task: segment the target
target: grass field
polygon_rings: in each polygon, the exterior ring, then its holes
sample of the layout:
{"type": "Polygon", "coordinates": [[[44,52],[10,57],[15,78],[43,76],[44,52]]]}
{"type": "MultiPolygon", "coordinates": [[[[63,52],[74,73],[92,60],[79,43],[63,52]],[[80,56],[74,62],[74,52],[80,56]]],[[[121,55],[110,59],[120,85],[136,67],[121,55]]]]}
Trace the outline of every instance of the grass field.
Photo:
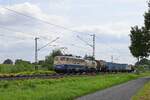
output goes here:
{"type": "MultiPolygon", "coordinates": [[[[39,71],[35,70],[35,66],[31,64],[18,64],[14,65],[10,64],[0,64],[0,72],[1,76],[3,74],[14,74],[23,73],[23,74],[27,73],[31,74],[39,71]]],[[[47,69],[39,66],[38,69],[39,70],[45,72],[43,71],[47,72],[50,70],[47,69]]]]}
{"type": "Polygon", "coordinates": [[[139,77],[139,75],[131,74],[105,74],[107,75],[88,76],[69,77],[58,79],[43,79],[45,80],[40,79],[24,80],[4,81],[0,81],[0,100],[71,100],[77,97],[93,92],[110,87],[114,85],[120,84],[127,81],[134,79],[139,77]]]}
{"type": "Polygon", "coordinates": [[[34,66],[28,64],[27,66],[25,65],[18,65],[4,64],[0,64],[0,72],[1,74],[10,73],[16,73],[26,71],[34,71],[34,66]]]}
{"type": "Polygon", "coordinates": [[[0,77],[7,77],[5,76],[10,77],[14,77],[12,76],[16,77],[15,76],[30,75],[41,75],[42,74],[47,75],[57,73],[53,71],[39,70],[35,70],[37,71],[27,71],[16,73],[0,73],[0,77]]]}
{"type": "Polygon", "coordinates": [[[150,82],[148,83],[138,92],[136,96],[134,96],[132,100],[150,100],[150,82]]]}

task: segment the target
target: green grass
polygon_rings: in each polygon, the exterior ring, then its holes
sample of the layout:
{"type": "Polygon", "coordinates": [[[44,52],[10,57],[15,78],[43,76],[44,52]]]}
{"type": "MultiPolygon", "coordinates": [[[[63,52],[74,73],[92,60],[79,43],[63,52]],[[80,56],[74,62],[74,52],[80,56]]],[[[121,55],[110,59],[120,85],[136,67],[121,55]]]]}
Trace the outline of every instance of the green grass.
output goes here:
{"type": "MultiPolygon", "coordinates": [[[[0,74],[6,74],[15,73],[19,73],[30,72],[28,73],[33,72],[38,72],[34,70],[36,69],[35,68],[34,65],[30,64],[19,64],[15,65],[7,64],[0,64],[0,74]]],[[[47,71],[49,70],[45,68],[39,66],[38,69],[38,70],[42,70],[46,72],[47,71]]]]}
{"type": "Polygon", "coordinates": [[[28,71],[17,73],[14,74],[17,75],[33,75],[37,74],[35,75],[40,74],[53,74],[57,72],[52,71],[50,71],[46,70],[48,71],[44,70],[37,70],[35,71],[28,71]]]}
{"type": "Polygon", "coordinates": [[[107,88],[112,86],[126,82],[130,80],[138,78],[138,77],[148,75],[146,74],[137,75],[135,74],[104,74],[106,75],[88,76],[69,77],[58,79],[41,79],[23,80],[5,81],[0,81],[0,100],[71,100],[77,97],[90,93],[107,88]]]}
{"type": "Polygon", "coordinates": [[[42,75],[40,74],[46,75],[53,74],[57,72],[51,71],[47,71],[41,70],[37,70],[35,71],[28,71],[16,73],[0,73],[0,77],[5,77],[5,76],[9,77],[14,76],[15,78],[15,76],[28,75],[42,75]]]}
{"type": "Polygon", "coordinates": [[[0,64],[0,72],[1,74],[6,73],[16,73],[26,71],[34,71],[34,66],[30,64],[26,65],[21,65],[23,64],[18,65],[4,64],[0,64]]]}
{"type": "Polygon", "coordinates": [[[150,100],[150,82],[149,82],[136,94],[138,95],[136,95],[131,99],[134,100],[150,100]]]}

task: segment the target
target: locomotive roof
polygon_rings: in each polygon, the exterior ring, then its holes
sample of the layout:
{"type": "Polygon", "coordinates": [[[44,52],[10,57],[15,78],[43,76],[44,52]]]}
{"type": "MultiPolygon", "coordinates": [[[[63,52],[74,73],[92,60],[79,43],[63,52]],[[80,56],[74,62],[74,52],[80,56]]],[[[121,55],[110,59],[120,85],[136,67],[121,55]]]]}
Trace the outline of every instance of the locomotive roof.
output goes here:
{"type": "Polygon", "coordinates": [[[80,58],[72,56],[55,56],[57,57],[61,57],[70,58],[83,60],[85,59],[81,58],[80,58]]]}
{"type": "MultiPolygon", "coordinates": [[[[88,61],[85,59],[74,56],[55,56],[58,57],[62,57],[75,59],[85,60],[88,61]]],[[[105,60],[93,60],[95,61],[107,62],[105,60]]],[[[91,61],[92,61],[92,60],[88,60],[91,61]]]]}

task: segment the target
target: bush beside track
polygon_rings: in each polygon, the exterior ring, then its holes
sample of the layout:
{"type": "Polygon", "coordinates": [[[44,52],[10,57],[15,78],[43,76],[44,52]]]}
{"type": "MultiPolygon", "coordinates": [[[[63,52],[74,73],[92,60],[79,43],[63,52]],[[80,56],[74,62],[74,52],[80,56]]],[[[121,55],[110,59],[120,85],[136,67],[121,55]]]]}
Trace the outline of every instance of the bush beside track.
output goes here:
{"type": "Polygon", "coordinates": [[[94,76],[85,76],[67,77],[56,79],[40,79],[22,80],[3,81],[0,81],[0,100],[42,100],[71,100],[77,97],[90,93],[107,88],[112,86],[126,82],[130,80],[137,79],[135,78],[146,76],[150,73],[144,73],[139,75],[135,74],[106,74],[94,76]]]}
{"type": "Polygon", "coordinates": [[[15,65],[9,64],[0,64],[0,73],[17,73],[27,71],[34,71],[35,69],[33,65],[31,64],[24,65],[22,64],[15,65]]]}
{"type": "Polygon", "coordinates": [[[24,63],[26,64],[14,64],[16,65],[8,64],[0,64],[0,77],[1,79],[6,78],[16,77],[29,76],[35,76],[38,75],[36,76],[41,75],[50,75],[56,73],[54,71],[50,71],[41,67],[40,66],[38,70],[35,70],[35,68],[33,64],[28,64],[24,63]]]}
{"type": "Polygon", "coordinates": [[[27,76],[40,75],[48,75],[55,74],[55,72],[53,71],[48,71],[38,70],[36,71],[28,71],[17,73],[0,73],[0,78],[7,77],[11,77],[9,78],[13,77],[22,76],[27,76]]]}

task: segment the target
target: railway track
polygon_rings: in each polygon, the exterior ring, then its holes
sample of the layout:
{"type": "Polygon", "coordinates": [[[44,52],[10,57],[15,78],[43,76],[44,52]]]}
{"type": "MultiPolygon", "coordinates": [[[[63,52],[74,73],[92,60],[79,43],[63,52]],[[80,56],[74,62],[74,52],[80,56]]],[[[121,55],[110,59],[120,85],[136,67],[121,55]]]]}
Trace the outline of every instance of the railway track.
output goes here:
{"type": "Polygon", "coordinates": [[[36,75],[24,75],[10,76],[2,76],[1,75],[0,80],[19,80],[32,79],[37,79],[35,78],[42,79],[50,79],[61,78],[65,77],[65,75],[57,74],[40,74],[36,75]]]}
{"type": "Polygon", "coordinates": [[[0,76],[0,81],[3,80],[19,80],[32,79],[57,79],[66,77],[71,76],[71,77],[78,76],[92,76],[96,74],[39,74],[37,75],[24,75],[10,76],[0,76]]]}

